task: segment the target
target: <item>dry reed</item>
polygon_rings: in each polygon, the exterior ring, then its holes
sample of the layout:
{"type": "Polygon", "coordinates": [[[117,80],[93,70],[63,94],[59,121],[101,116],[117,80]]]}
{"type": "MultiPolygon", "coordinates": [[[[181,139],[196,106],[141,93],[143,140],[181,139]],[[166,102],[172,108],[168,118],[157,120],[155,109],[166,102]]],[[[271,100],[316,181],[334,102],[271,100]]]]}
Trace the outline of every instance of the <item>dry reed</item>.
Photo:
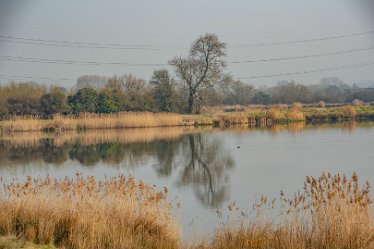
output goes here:
{"type": "Polygon", "coordinates": [[[267,117],[274,121],[280,121],[285,119],[285,116],[283,112],[278,108],[273,107],[269,109],[267,113],[267,117]]]}
{"type": "Polygon", "coordinates": [[[352,106],[350,105],[345,106],[339,107],[338,111],[341,116],[347,118],[354,118],[356,115],[356,109],[352,106]]]}
{"type": "Polygon", "coordinates": [[[14,117],[8,120],[4,120],[0,126],[0,131],[6,132],[21,131],[31,131],[54,130],[60,131],[65,130],[75,130],[98,129],[107,129],[130,128],[153,127],[180,126],[185,124],[182,119],[182,115],[173,113],[161,113],[139,112],[121,112],[123,113],[109,114],[105,114],[83,113],[77,116],[68,116],[57,114],[50,120],[45,120],[38,117],[31,116],[19,117],[14,117]]]}
{"type": "Polygon", "coordinates": [[[6,184],[0,199],[0,234],[4,235],[9,234],[40,244],[54,244],[63,248],[111,248],[115,249],[132,248],[179,248],[180,229],[173,213],[173,205],[166,200],[167,190],[159,192],[152,186],[136,181],[132,178],[119,177],[98,181],[93,177],[84,178],[78,174],[75,180],[66,179],[62,181],[50,178],[33,180],[30,176],[24,184],[14,183],[6,184]]]}
{"type": "MultiPolygon", "coordinates": [[[[53,244],[65,248],[154,248],[249,249],[365,249],[374,248],[374,233],[370,187],[368,181],[361,189],[356,173],[349,179],[344,175],[323,174],[320,178],[308,177],[304,183],[304,190],[287,199],[282,191],[279,200],[269,201],[264,195],[255,205],[256,216],[254,221],[245,220],[228,222],[216,231],[212,240],[196,245],[182,244],[177,223],[173,214],[173,205],[166,200],[166,191],[157,192],[154,188],[141,182],[137,183],[132,177],[126,179],[122,176],[101,182],[92,177],[84,179],[78,175],[76,180],[53,180],[48,177],[43,180],[29,178],[24,184],[12,183],[5,185],[0,201],[0,234],[13,234],[36,243],[53,244]],[[269,219],[267,212],[273,212],[280,209],[280,215],[269,219]]],[[[228,207],[231,212],[239,209],[232,203],[228,207]]]]}
{"type": "Polygon", "coordinates": [[[108,129],[129,128],[152,127],[178,126],[183,124],[181,115],[172,113],[161,113],[139,112],[122,112],[124,113],[110,114],[100,114],[84,113],[77,116],[71,116],[55,115],[52,121],[51,126],[59,130],[74,130],[97,129],[108,129]]]}
{"type": "Polygon", "coordinates": [[[370,186],[368,182],[361,190],[356,173],[349,179],[344,176],[328,174],[324,174],[318,179],[308,176],[304,184],[304,192],[296,194],[292,199],[286,199],[282,191],[279,203],[282,212],[277,221],[269,220],[263,210],[265,206],[272,210],[276,204],[275,200],[269,202],[265,196],[256,205],[257,216],[254,222],[246,222],[228,223],[216,231],[213,242],[202,244],[198,248],[231,249],[249,248],[266,249],[354,249],[374,248],[374,232],[372,216],[372,200],[369,193],[370,186]]]}
{"type": "Polygon", "coordinates": [[[293,109],[289,110],[286,114],[287,120],[290,121],[303,121],[305,120],[305,116],[303,112],[301,110],[297,109],[293,109]]]}

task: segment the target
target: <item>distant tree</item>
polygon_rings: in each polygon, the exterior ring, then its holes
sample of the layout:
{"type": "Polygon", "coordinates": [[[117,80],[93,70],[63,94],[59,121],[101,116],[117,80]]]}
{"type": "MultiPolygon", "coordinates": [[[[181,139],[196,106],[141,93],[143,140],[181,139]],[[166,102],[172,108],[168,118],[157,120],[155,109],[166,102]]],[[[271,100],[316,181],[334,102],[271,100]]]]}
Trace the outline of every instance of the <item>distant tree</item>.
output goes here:
{"type": "Polygon", "coordinates": [[[3,95],[2,99],[3,105],[4,110],[6,111],[8,115],[39,115],[40,100],[41,96],[46,92],[46,88],[34,82],[13,82],[3,88],[2,87],[2,92],[0,95],[3,95]]]}
{"type": "Polygon", "coordinates": [[[102,113],[112,113],[121,111],[123,105],[124,99],[123,93],[116,89],[106,88],[102,90],[101,90],[98,96],[97,107],[97,112],[102,113]]]}
{"type": "Polygon", "coordinates": [[[108,79],[107,84],[106,82],[105,88],[114,89],[123,92],[125,87],[125,83],[126,75],[119,77],[118,76],[114,76],[108,79]]]}
{"type": "Polygon", "coordinates": [[[79,90],[84,88],[88,88],[99,89],[104,88],[108,81],[108,78],[104,76],[94,75],[85,75],[83,76],[82,76],[77,79],[76,88],[79,90]]]}
{"type": "Polygon", "coordinates": [[[138,78],[135,76],[130,74],[123,76],[124,83],[125,105],[125,109],[129,111],[151,111],[153,108],[153,101],[152,97],[151,90],[144,79],[138,78]]]}
{"type": "Polygon", "coordinates": [[[40,100],[32,97],[27,97],[13,96],[15,97],[8,98],[6,101],[7,108],[10,115],[37,115],[39,114],[39,110],[40,100]]]}
{"type": "Polygon", "coordinates": [[[292,104],[290,103],[297,102],[304,102],[304,103],[309,101],[309,95],[310,97],[309,89],[304,85],[292,81],[290,82],[282,82],[272,89],[272,102],[277,103],[292,104]]]}
{"type": "Polygon", "coordinates": [[[150,82],[151,84],[154,88],[154,96],[158,110],[164,112],[171,112],[173,109],[173,102],[174,84],[173,80],[170,76],[168,70],[162,69],[164,70],[158,70],[154,71],[152,78],[150,82]]]}
{"type": "Polygon", "coordinates": [[[229,86],[226,93],[226,98],[224,99],[224,103],[227,104],[237,104],[244,105],[249,104],[254,96],[254,86],[249,84],[246,84],[240,81],[233,81],[229,86]]]}
{"type": "Polygon", "coordinates": [[[223,76],[223,69],[225,66],[225,62],[221,58],[225,56],[225,44],[221,42],[215,34],[206,34],[200,37],[192,44],[188,58],[177,57],[171,60],[169,64],[175,67],[176,73],[187,93],[187,106],[186,111],[191,114],[194,110],[196,100],[204,97],[200,95],[204,90],[215,87],[215,84],[221,80],[223,76]]]}
{"type": "Polygon", "coordinates": [[[53,114],[58,113],[64,113],[68,112],[69,108],[67,104],[67,98],[65,92],[60,88],[53,88],[50,92],[45,94],[41,96],[40,103],[40,113],[41,113],[43,117],[51,117],[53,114]]]}
{"type": "Polygon", "coordinates": [[[97,93],[94,89],[90,88],[83,88],[73,95],[68,97],[68,104],[70,105],[71,109],[74,114],[78,114],[81,112],[95,112],[97,109],[97,93]]]}
{"type": "Polygon", "coordinates": [[[270,103],[270,95],[266,93],[263,91],[256,91],[253,98],[252,99],[252,103],[256,104],[260,104],[267,105],[270,103]]]}

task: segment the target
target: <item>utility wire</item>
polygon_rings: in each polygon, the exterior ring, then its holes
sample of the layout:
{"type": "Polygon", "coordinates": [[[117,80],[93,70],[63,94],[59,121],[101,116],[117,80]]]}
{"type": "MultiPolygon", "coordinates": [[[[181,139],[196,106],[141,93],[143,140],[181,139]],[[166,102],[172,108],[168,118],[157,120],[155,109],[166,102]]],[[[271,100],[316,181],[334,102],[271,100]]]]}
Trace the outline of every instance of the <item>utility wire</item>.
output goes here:
{"type": "MultiPolygon", "coordinates": [[[[61,40],[51,40],[21,37],[14,36],[0,35],[0,41],[4,42],[25,44],[40,45],[55,46],[66,47],[89,48],[105,49],[124,50],[174,50],[187,49],[180,47],[168,47],[140,44],[125,45],[121,44],[111,43],[85,42],[81,42],[61,40]]],[[[265,42],[253,44],[240,44],[236,46],[228,46],[231,48],[255,47],[264,46],[269,46],[282,45],[304,43],[345,38],[365,35],[374,33],[374,29],[370,31],[362,32],[339,35],[309,39],[293,40],[273,42],[265,42]]]]}
{"type": "Polygon", "coordinates": [[[116,46],[105,44],[99,44],[95,45],[95,43],[82,43],[76,42],[58,41],[54,42],[46,40],[37,39],[29,38],[16,37],[12,38],[5,36],[0,36],[0,40],[1,42],[21,44],[42,45],[49,46],[64,47],[87,48],[101,49],[120,50],[145,50],[156,51],[175,50],[179,50],[174,48],[151,47],[147,46],[148,47],[143,47],[139,45],[129,46],[116,46]],[[13,40],[8,40],[8,39],[12,39],[13,40]]]}
{"type": "Polygon", "coordinates": [[[253,44],[241,44],[237,46],[239,47],[254,47],[267,46],[286,45],[292,44],[307,43],[321,41],[337,39],[346,38],[352,37],[365,35],[374,33],[374,29],[370,31],[347,34],[331,36],[325,37],[308,39],[292,40],[273,42],[269,42],[267,43],[265,42],[253,44]]]}
{"type": "Polygon", "coordinates": [[[231,61],[227,63],[232,64],[252,63],[267,62],[274,61],[293,60],[298,59],[302,59],[318,57],[323,57],[336,55],[343,54],[359,52],[370,50],[374,49],[374,46],[372,47],[357,48],[338,51],[323,53],[297,56],[285,57],[273,58],[265,59],[253,60],[235,61],[231,61]]]}
{"type": "Polygon", "coordinates": [[[48,80],[65,81],[73,81],[73,79],[65,78],[58,78],[42,77],[25,76],[9,75],[0,74],[1,79],[2,78],[11,79],[15,78],[18,79],[23,79],[40,80],[48,80]]]}
{"type": "MultiPolygon", "coordinates": [[[[158,64],[146,63],[136,63],[114,62],[87,61],[68,60],[50,59],[45,58],[25,57],[4,56],[0,56],[0,60],[7,61],[31,62],[34,63],[58,64],[79,65],[86,65],[97,66],[108,65],[115,66],[138,67],[148,67],[169,66],[168,64],[156,63],[158,64]]],[[[304,55],[299,56],[285,57],[273,58],[254,60],[232,61],[226,62],[229,64],[234,64],[257,63],[263,62],[282,61],[287,60],[306,59],[310,58],[332,56],[342,54],[361,52],[374,49],[374,46],[372,47],[356,48],[338,51],[324,53],[304,55]]]]}
{"type": "Polygon", "coordinates": [[[118,66],[139,67],[145,67],[164,66],[170,66],[167,64],[138,64],[134,63],[114,62],[110,62],[88,61],[84,61],[68,60],[50,59],[44,58],[24,57],[2,56],[0,60],[10,61],[31,62],[36,63],[57,64],[79,65],[89,65],[98,66],[107,65],[118,66]]]}
{"type": "MultiPolygon", "coordinates": [[[[298,75],[315,73],[333,71],[346,69],[357,68],[374,65],[374,61],[370,61],[366,62],[341,66],[329,68],[320,69],[305,71],[276,74],[263,75],[259,76],[241,77],[236,78],[238,79],[252,79],[267,78],[285,76],[298,75]]],[[[35,79],[63,81],[72,81],[74,80],[68,78],[64,78],[56,79],[48,77],[42,77],[24,76],[6,75],[0,74],[0,78],[6,78],[10,79],[12,78],[31,79],[35,79]]]]}
{"type": "Polygon", "coordinates": [[[363,67],[367,66],[374,65],[374,61],[369,61],[367,62],[355,64],[346,65],[337,67],[325,68],[323,69],[309,70],[297,72],[293,72],[276,74],[272,74],[256,76],[244,77],[238,77],[238,79],[252,79],[267,78],[284,76],[299,75],[315,73],[322,72],[336,71],[339,70],[355,68],[363,67]]]}

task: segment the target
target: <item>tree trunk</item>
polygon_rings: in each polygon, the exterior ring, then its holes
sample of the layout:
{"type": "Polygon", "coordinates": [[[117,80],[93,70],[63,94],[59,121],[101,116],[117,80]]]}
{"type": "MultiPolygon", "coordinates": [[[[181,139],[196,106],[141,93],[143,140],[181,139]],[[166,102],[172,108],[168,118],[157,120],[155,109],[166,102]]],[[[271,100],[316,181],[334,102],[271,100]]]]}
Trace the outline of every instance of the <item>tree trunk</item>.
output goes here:
{"type": "Polygon", "coordinates": [[[190,90],[188,102],[188,106],[187,113],[191,113],[190,114],[193,112],[194,96],[193,92],[191,91],[190,90]]]}

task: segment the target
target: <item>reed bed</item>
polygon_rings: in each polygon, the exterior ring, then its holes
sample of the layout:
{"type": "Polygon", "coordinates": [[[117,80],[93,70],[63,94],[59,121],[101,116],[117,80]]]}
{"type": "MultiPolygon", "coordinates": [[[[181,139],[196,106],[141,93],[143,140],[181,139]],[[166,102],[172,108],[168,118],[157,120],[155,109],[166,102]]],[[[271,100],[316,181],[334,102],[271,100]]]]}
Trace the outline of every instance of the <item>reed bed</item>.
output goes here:
{"type": "Polygon", "coordinates": [[[167,190],[157,192],[154,186],[147,185],[132,178],[126,178],[122,176],[99,181],[92,177],[84,178],[78,174],[76,179],[57,180],[48,177],[44,179],[32,179],[30,176],[24,184],[14,183],[5,184],[0,201],[0,234],[5,235],[11,234],[23,239],[40,244],[53,244],[61,248],[111,248],[115,249],[132,248],[179,248],[180,228],[173,210],[173,205],[166,200],[167,190]]]}
{"type": "Polygon", "coordinates": [[[122,112],[124,113],[110,114],[99,114],[85,113],[78,116],[72,116],[54,115],[51,125],[59,130],[74,130],[97,129],[110,129],[127,128],[150,127],[157,127],[176,126],[183,125],[183,121],[181,115],[172,113],[161,113],[139,112],[122,112]]]}
{"type": "Polygon", "coordinates": [[[354,119],[356,115],[356,110],[353,106],[349,105],[345,106],[339,107],[338,111],[339,113],[342,117],[347,118],[354,119]]]}
{"type": "Polygon", "coordinates": [[[44,120],[37,116],[14,116],[7,120],[1,122],[0,127],[0,133],[3,132],[8,132],[19,131],[23,132],[32,131],[40,131],[44,129],[48,124],[49,122],[46,120],[44,120]]]}
{"type": "Polygon", "coordinates": [[[78,174],[76,180],[37,179],[28,178],[24,184],[14,183],[5,184],[0,200],[0,235],[14,235],[25,240],[40,244],[54,245],[61,248],[151,248],[250,249],[363,249],[374,248],[374,230],[372,212],[372,201],[369,182],[361,186],[355,173],[349,179],[344,175],[324,173],[318,178],[306,177],[303,190],[288,199],[282,190],[278,199],[270,200],[263,196],[254,205],[255,216],[252,220],[232,203],[227,208],[232,212],[240,212],[240,219],[229,220],[217,229],[211,239],[206,238],[204,242],[194,243],[181,242],[180,226],[175,214],[176,207],[167,200],[167,190],[157,192],[154,187],[122,176],[98,181],[92,177],[84,178],[78,174]]]}
{"type": "MultiPolygon", "coordinates": [[[[287,199],[282,191],[279,200],[268,201],[266,197],[262,197],[255,206],[256,214],[255,222],[244,221],[228,222],[216,231],[212,242],[203,243],[196,247],[207,249],[213,248],[218,249],[222,248],[229,249],[251,248],[262,249],[363,249],[374,248],[374,233],[372,211],[372,202],[369,183],[367,182],[364,187],[360,188],[357,175],[353,174],[349,180],[346,176],[324,174],[318,179],[311,177],[307,177],[304,186],[304,191],[294,195],[292,199],[287,199]],[[273,209],[276,205],[280,206],[281,214],[276,220],[272,219],[265,213],[273,209]]],[[[233,210],[233,205],[228,207],[233,210]]]]}
{"type": "Polygon", "coordinates": [[[47,120],[32,116],[18,117],[12,117],[11,119],[2,121],[0,125],[0,131],[4,132],[25,131],[32,131],[55,130],[59,131],[70,130],[102,129],[136,128],[147,127],[161,127],[186,125],[183,120],[182,115],[173,113],[161,113],[139,112],[121,112],[123,113],[109,114],[83,113],[76,116],[69,116],[58,114],[54,115],[53,119],[47,120]]]}
{"type": "Polygon", "coordinates": [[[281,109],[274,107],[273,107],[269,109],[267,113],[267,117],[276,122],[278,122],[286,119],[286,117],[284,113],[283,113],[281,109]]]}
{"type": "Polygon", "coordinates": [[[53,140],[53,145],[58,147],[71,144],[78,143],[81,145],[91,145],[103,143],[117,143],[121,144],[142,143],[148,143],[160,140],[172,140],[177,139],[184,135],[199,132],[203,132],[212,130],[212,127],[195,127],[169,127],[166,129],[161,127],[139,128],[124,129],[92,130],[78,131],[72,130],[59,133],[30,132],[8,133],[0,137],[0,141],[4,143],[11,148],[26,148],[39,146],[43,140],[48,139],[53,140]]]}

